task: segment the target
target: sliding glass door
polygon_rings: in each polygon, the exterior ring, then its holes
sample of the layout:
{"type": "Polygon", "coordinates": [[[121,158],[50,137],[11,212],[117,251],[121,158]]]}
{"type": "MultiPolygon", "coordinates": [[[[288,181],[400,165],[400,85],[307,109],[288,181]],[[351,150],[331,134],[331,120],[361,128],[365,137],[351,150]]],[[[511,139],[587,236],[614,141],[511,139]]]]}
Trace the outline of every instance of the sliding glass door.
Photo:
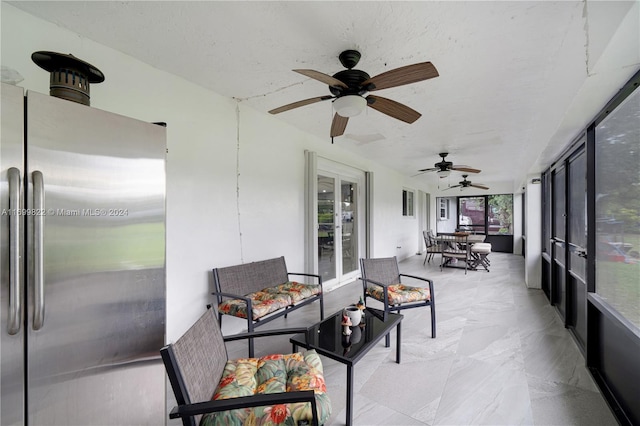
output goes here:
{"type": "Polygon", "coordinates": [[[333,286],[354,278],[359,270],[358,261],[360,254],[361,239],[360,200],[359,194],[362,181],[356,177],[343,175],[320,169],[317,176],[317,237],[318,271],[329,288],[333,286]]]}
{"type": "Polygon", "coordinates": [[[317,236],[318,266],[318,273],[322,276],[324,281],[335,279],[337,274],[337,262],[335,254],[336,248],[335,240],[336,226],[336,192],[335,188],[336,184],[336,177],[331,177],[318,175],[318,182],[317,204],[318,208],[317,213],[318,231],[317,236]]]}

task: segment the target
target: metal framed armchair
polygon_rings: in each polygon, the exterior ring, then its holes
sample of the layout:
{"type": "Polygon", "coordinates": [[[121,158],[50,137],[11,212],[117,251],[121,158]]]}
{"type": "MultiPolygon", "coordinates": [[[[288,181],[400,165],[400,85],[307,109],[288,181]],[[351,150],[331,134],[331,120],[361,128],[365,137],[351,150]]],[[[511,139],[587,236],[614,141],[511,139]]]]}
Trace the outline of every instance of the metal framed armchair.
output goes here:
{"type": "Polygon", "coordinates": [[[306,328],[279,330],[268,330],[223,337],[212,308],[207,310],[204,315],[182,336],[174,343],[166,346],[160,351],[178,406],[173,408],[169,415],[170,419],[181,418],[184,426],[206,425],[277,424],[306,424],[321,425],[329,419],[331,408],[324,381],[322,363],[314,350],[286,355],[270,355],[260,358],[228,359],[225,342],[253,337],[266,337],[275,335],[308,332],[306,328]]]}
{"type": "MultiPolygon", "coordinates": [[[[430,307],[431,321],[431,337],[436,338],[436,325],[435,294],[432,280],[422,277],[400,273],[396,256],[385,258],[367,258],[360,259],[364,299],[371,298],[383,303],[385,319],[388,312],[399,312],[400,310],[423,307],[430,307]],[[410,279],[415,282],[419,282],[427,286],[413,286],[402,283],[402,278],[410,279]]],[[[386,345],[389,346],[389,336],[386,336],[386,345]]]]}

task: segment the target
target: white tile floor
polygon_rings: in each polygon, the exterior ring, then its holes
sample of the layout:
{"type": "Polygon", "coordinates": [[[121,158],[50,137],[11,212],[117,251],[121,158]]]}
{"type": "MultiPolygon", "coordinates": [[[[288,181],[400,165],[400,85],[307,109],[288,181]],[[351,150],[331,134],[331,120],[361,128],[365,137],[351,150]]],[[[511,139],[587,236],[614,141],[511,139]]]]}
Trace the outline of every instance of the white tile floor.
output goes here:
{"type": "MultiPolygon", "coordinates": [[[[524,286],[523,257],[493,252],[491,256],[491,272],[472,271],[465,275],[463,270],[447,269],[440,271],[436,260],[423,266],[423,256],[414,256],[400,264],[401,272],[433,278],[436,292],[437,338],[430,338],[429,311],[424,308],[403,311],[402,346],[402,364],[396,364],[393,335],[391,348],[385,348],[383,341],[355,366],[354,425],[617,425],[615,420],[584,365],[584,359],[575,343],[541,290],[530,290],[524,286]]],[[[333,409],[329,425],[345,425],[346,368],[342,364],[323,358],[327,386],[333,409]]],[[[357,281],[325,295],[325,312],[329,314],[357,301],[361,293],[361,283],[357,281]]],[[[281,318],[263,327],[278,328],[311,324],[319,320],[318,303],[293,312],[288,319],[281,318]]],[[[262,339],[256,343],[256,355],[291,351],[287,336],[275,339],[262,339]]],[[[230,358],[246,356],[246,345],[235,342],[228,345],[230,358]]]]}

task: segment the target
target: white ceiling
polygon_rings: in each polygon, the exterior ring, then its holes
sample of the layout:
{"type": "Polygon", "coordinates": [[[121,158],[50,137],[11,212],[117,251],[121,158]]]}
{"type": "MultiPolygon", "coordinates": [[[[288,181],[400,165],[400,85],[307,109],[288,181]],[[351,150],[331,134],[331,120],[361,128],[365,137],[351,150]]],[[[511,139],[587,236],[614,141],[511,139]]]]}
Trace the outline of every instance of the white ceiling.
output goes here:
{"type": "MultiPolygon", "coordinates": [[[[621,40],[631,54],[615,56],[621,42],[609,43],[630,20],[637,30],[637,3],[632,1],[621,2],[569,1],[526,1],[328,2],[220,2],[216,1],[58,2],[9,2],[14,6],[162,69],[263,111],[299,100],[329,94],[327,86],[290,70],[307,67],[330,75],[342,69],[337,56],[345,49],[358,49],[363,55],[358,67],[373,76],[393,68],[430,60],[440,72],[439,77],[414,84],[380,91],[376,94],[401,102],[422,113],[422,118],[410,125],[368,108],[366,114],[351,118],[344,137],[336,138],[335,143],[410,176],[439,161],[438,152],[450,152],[448,160],[483,170],[469,179],[489,185],[493,182],[509,182],[516,191],[529,173],[540,172],[570,142],[638,68],[638,38],[621,40]]],[[[320,102],[276,115],[277,118],[330,141],[331,102],[320,102]]],[[[436,180],[433,174],[424,174],[419,179],[436,180]]]]}

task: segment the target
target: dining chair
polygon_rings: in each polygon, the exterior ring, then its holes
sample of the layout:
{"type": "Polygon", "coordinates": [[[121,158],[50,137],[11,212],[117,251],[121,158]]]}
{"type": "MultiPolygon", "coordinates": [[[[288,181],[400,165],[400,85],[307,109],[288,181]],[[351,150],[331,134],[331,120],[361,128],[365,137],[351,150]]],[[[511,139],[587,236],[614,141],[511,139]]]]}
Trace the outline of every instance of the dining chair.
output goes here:
{"type": "Polygon", "coordinates": [[[445,241],[442,242],[441,253],[441,262],[440,267],[441,271],[445,267],[453,267],[464,268],[466,274],[469,267],[473,262],[470,250],[470,245],[468,241],[468,235],[452,235],[447,237],[445,241]],[[457,265],[457,262],[462,262],[463,266],[457,265]]]}
{"type": "Polygon", "coordinates": [[[441,250],[440,246],[436,239],[431,235],[431,231],[426,231],[426,229],[423,233],[423,237],[425,242],[426,248],[425,258],[423,262],[423,266],[426,262],[430,262],[433,258],[435,254],[440,254],[441,250]]]}

